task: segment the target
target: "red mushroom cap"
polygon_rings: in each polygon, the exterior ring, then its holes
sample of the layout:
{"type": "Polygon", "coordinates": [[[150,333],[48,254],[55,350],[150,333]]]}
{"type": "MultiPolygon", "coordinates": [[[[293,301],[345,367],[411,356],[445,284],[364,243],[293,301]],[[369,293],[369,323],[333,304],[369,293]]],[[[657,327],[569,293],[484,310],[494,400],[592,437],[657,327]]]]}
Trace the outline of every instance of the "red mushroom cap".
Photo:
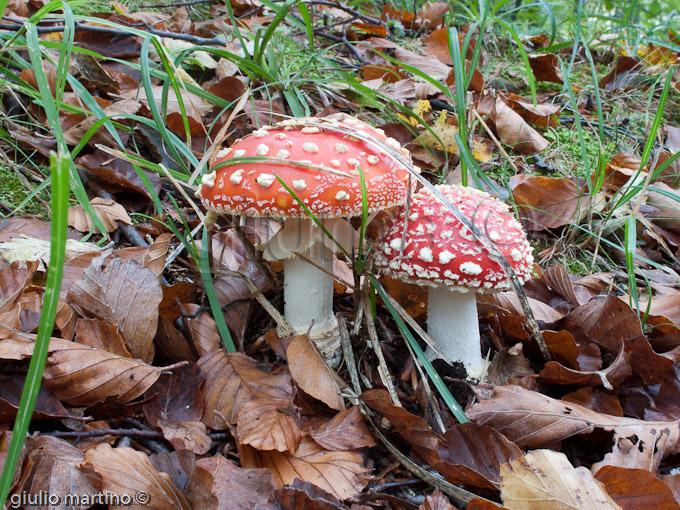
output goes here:
{"type": "MultiPolygon", "coordinates": [[[[498,263],[490,259],[486,250],[466,227],[458,221],[429,189],[424,188],[412,196],[406,228],[405,245],[400,257],[405,221],[405,206],[401,207],[398,215],[393,218],[375,253],[375,263],[389,275],[408,282],[428,286],[445,285],[462,292],[472,288],[479,292],[497,292],[511,287],[508,278],[498,263]]],[[[533,261],[532,251],[520,223],[510,214],[508,206],[485,192],[471,188],[453,185],[435,186],[448,200],[477,226],[496,246],[506,258],[522,283],[530,277],[533,261]]]]}
{"type": "Polygon", "coordinates": [[[239,157],[265,157],[269,160],[224,166],[203,176],[197,195],[209,210],[239,215],[282,217],[305,217],[305,211],[277,179],[276,174],[286,183],[314,214],[328,218],[360,215],[362,210],[362,196],[358,165],[363,169],[366,182],[368,210],[372,212],[404,203],[408,193],[408,153],[395,139],[389,138],[381,131],[351,117],[341,119],[303,118],[285,120],[275,125],[261,128],[221,152],[213,165],[239,157]]]}

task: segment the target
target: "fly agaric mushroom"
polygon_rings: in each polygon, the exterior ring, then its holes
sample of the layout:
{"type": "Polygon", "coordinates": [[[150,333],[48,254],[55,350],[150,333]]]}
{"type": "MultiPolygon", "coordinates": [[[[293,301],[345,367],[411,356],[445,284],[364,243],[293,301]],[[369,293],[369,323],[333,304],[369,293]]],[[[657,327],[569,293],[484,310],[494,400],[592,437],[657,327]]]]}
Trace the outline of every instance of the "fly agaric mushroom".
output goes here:
{"type": "Polygon", "coordinates": [[[362,195],[359,166],[365,175],[367,211],[372,212],[403,204],[409,192],[408,151],[402,148],[397,140],[385,136],[384,132],[354,118],[342,114],[323,118],[301,118],[285,120],[272,126],[263,127],[219,152],[211,171],[203,176],[197,194],[207,209],[218,213],[286,219],[282,229],[270,241],[264,253],[265,260],[284,260],[284,290],[285,316],[298,334],[309,333],[326,359],[331,360],[339,345],[337,323],[332,308],[333,286],[333,244],[308,216],[305,210],[291,193],[278,181],[279,177],[288,187],[324,225],[340,244],[350,249],[357,233],[343,217],[356,216],[362,214],[362,195]],[[258,162],[238,160],[244,157],[263,158],[258,162]],[[319,268],[309,264],[295,254],[300,253],[319,268]]]}
{"type": "MultiPolygon", "coordinates": [[[[509,289],[510,282],[500,265],[489,257],[487,252],[469,229],[456,218],[429,189],[424,188],[412,196],[407,219],[404,205],[392,220],[376,249],[375,262],[388,275],[403,281],[428,287],[428,333],[439,349],[450,360],[463,362],[469,377],[480,378],[485,363],[480,352],[480,340],[475,293],[491,293],[509,289]]],[[[532,249],[520,224],[509,212],[508,206],[485,192],[471,188],[453,185],[442,185],[434,187],[486,235],[506,258],[522,283],[530,277],[533,263],[532,249]]],[[[431,360],[437,355],[431,348],[426,353],[431,360]]]]}

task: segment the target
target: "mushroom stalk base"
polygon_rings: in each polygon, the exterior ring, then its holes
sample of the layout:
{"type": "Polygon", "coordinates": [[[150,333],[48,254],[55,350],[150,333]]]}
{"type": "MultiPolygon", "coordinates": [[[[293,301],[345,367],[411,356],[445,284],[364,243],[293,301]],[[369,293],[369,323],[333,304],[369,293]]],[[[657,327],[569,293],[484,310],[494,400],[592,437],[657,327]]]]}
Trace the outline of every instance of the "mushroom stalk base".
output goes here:
{"type": "MultiPolygon", "coordinates": [[[[326,360],[332,365],[333,358],[337,358],[340,350],[339,335],[337,320],[333,313],[333,277],[315,267],[299,257],[284,260],[284,288],[285,316],[298,334],[309,334],[326,360]]],[[[333,270],[333,252],[322,243],[315,243],[302,254],[317,265],[332,274],[333,270]]]]}
{"type": "MultiPolygon", "coordinates": [[[[428,291],[428,315],[427,322],[428,334],[437,345],[440,351],[452,361],[462,361],[470,378],[480,378],[484,368],[484,359],[481,355],[480,337],[475,292],[470,291],[463,293],[449,290],[445,287],[431,287],[428,291]]],[[[429,346],[425,353],[430,360],[439,357],[429,346]]]]}

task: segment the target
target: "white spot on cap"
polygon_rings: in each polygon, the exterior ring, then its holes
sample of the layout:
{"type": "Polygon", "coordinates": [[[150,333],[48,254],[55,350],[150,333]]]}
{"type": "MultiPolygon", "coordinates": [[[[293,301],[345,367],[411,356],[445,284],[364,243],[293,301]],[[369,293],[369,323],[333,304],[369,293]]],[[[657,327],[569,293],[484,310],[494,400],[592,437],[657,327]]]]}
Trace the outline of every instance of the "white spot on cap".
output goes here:
{"type": "Polygon", "coordinates": [[[496,242],[500,240],[501,239],[500,234],[496,231],[490,231],[488,234],[489,239],[494,242],[496,242]]]}
{"type": "Polygon", "coordinates": [[[359,165],[359,161],[357,159],[353,158],[349,158],[347,161],[347,162],[350,166],[354,166],[355,167],[359,165]]]}
{"type": "Polygon", "coordinates": [[[286,159],[290,156],[290,152],[289,151],[284,149],[279,149],[275,156],[275,157],[281,159],[286,159]]]}
{"type": "Polygon", "coordinates": [[[338,192],[337,192],[335,196],[336,199],[340,201],[345,201],[349,199],[350,197],[348,193],[346,191],[342,190],[338,192]]]}
{"type": "Polygon", "coordinates": [[[215,183],[216,175],[216,171],[212,171],[212,172],[203,175],[201,181],[202,185],[206,186],[207,187],[213,187],[215,183]]]}
{"type": "Polygon", "coordinates": [[[259,156],[266,156],[269,151],[269,147],[265,144],[259,144],[256,150],[256,155],[259,156]]]}
{"type": "Polygon", "coordinates": [[[224,158],[228,156],[233,152],[233,148],[224,148],[219,150],[218,150],[216,154],[216,159],[220,159],[224,158]]]}
{"type": "Polygon", "coordinates": [[[464,239],[471,241],[476,241],[475,237],[469,230],[466,226],[464,226],[459,230],[459,235],[464,239]]]}
{"type": "Polygon", "coordinates": [[[401,149],[401,144],[395,139],[391,137],[388,137],[385,141],[386,144],[390,147],[396,149],[401,149]]]}
{"type": "Polygon", "coordinates": [[[330,161],[330,162],[332,166],[337,168],[338,167],[341,165],[341,161],[337,159],[334,159],[330,161]]]}
{"type": "Polygon", "coordinates": [[[307,142],[303,143],[303,150],[306,152],[314,153],[318,153],[319,151],[319,147],[314,143],[310,142],[307,142]]]}
{"type": "Polygon", "coordinates": [[[334,146],[336,152],[343,153],[349,151],[349,147],[346,145],[342,143],[336,143],[334,146]]]}
{"type": "Polygon", "coordinates": [[[390,247],[393,249],[401,251],[402,247],[402,239],[398,238],[396,238],[389,242],[390,247]]]}
{"type": "Polygon", "coordinates": [[[373,165],[378,163],[380,160],[378,156],[374,155],[369,155],[367,158],[368,163],[373,165]]]}
{"type": "Polygon", "coordinates": [[[242,149],[239,149],[234,151],[234,157],[239,158],[237,157],[242,157],[246,154],[246,150],[242,149]]]}
{"type": "Polygon", "coordinates": [[[202,193],[201,195],[202,188],[202,184],[199,184],[194,194],[195,197],[198,198],[202,198],[202,193]]]}
{"type": "Polygon", "coordinates": [[[281,140],[283,140],[287,138],[287,135],[284,133],[278,132],[280,133],[278,133],[274,135],[276,139],[281,140]]]}
{"type": "Polygon", "coordinates": [[[465,274],[470,275],[479,275],[482,271],[482,267],[478,264],[469,261],[460,265],[460,271],[465,274]]]}
{"type": "Polygon", "coordinates": [[[231,175],[229,179],[232,184],[236,185],[240,184],[243,178],[244,169],[238,169],[231,175]]]}
{"type": "Polygon", "coordinates": [[[307,188],[307,184],[304,180],[300,179],[301,180],[294,180],[293,183],[293,187],[294,189],[299,191],[303,190],[307,188]]]}
{"type": "Polygon", "coordinates": [[[265,189],[270,187],[276,179],[277,178],[273,175],[271,174],[261,173],[255,180],[260,187],[265,188],[265,189]]]}
{"type": "Polygon", "coordinates": [[[443,250],[439,255],[438,259],[440,264],[444,265],[449,263],[455,256],[456,255],[452,253],[447,250],[443,250]]]}
{"type": "Polygon", "coordinates": [[[432,250],[428,247],[423,247],[419,252],[419,258],[424,261],[429,263],[433,261],[433,257],[432,250]]]}
{"type": "Polygon", "coordinates": [[[258,129],[252,133],[252,136],[256,138],[260,138],[264,137],[268,135],[268,132],[264,129],[258,129]]]}
{"type": "Polygon", "coordinates": [[[309,127],[305,127],[301,129],[302,134],[303,133],[310,134],[318,133],[320,128],[313,126],[309,127]]]}
{"type": "Polygon", "coordinates": [[[513,248],[510,253],[512,260],[516,262],[520,260],[522,258],[522,254],[521,251],[516,248],[513,248]]]}

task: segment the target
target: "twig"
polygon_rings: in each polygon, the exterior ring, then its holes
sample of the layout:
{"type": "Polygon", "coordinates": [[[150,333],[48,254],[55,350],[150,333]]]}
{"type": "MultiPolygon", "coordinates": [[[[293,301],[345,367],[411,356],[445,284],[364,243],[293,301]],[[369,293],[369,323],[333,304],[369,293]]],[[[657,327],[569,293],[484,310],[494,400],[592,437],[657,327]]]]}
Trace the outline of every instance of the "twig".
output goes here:
{"type": "Polygon", "coordinates": [[[361,386],[356,366],[356,363],[347,327],[343,315],[337,312],[336,317],[338,324],[339,332],[343,354],[352,385],[355,395],[361,395],[361,386]]]}
{"type": "Polygon", "coordinates": [[[365,295],[362,298],[365,321],[366,323],[370,341],[379,363],[378,368],[378,373],[390,396],[394,405],[402,408],[402,406],[395,388],[393,384],[382,352],[370,309],[370,305],[365,295]]]}
{"type": "MultiPolygon", "coordinates": [[[[324,0],[307,0],[304,4],[311,5],[323,5],[333,7],[348,13],[357,18],[368,23],[375,25],[386,25],[382,20],[368,16],[354,9],[344,5],[335,2],[324,0]]],[[[280,3],[286,0],[273,0],[274,3],[280,3]]]]}
{"type": "Polygon", "coordinates": [[[163,433],[151,430],[131,429],[120,429],[105,428],[101,429],[96,429],[85,431],[56,431],[44,433],[47,435],[66,438],[89,438],[100,437],[109,435],[119,437],[140,437],[150,439],[163,439],[163,433]]]}
{"type": "MultiPolygon", "coordinates": [[[[221,36],[210,38],[206,38],[184,34],[157,30],[144,25],[143,29],[150,34],[162,37],[186,41],[196,45],[213,46],[224,46],[226,42],[221,36]]],[[[112,36],[129,36],[133,35],[128,31],[104,27],[85,24],[75,21],[74,26],[75,30],[99,33],[112,36]]],[[[66,27],[62,26],[46,27],[37,27],[37,31],[39,35],[53,33],[59,33],[64,31],[66,27]]],[[[0,23],[0,30],[14,31],[17,32],[23,29],[25,25],[19,24],[10,24],[0,23]]]]}
{"type": "Polygon", "coordinates": [[[145,9],[149,8],[160,9],[173,7],[177,7],[188,6],[205,3],[221,3],[217,0],[191,0],[191,1],[171,3],[170,4],[148,5],[141,5],[137,6],[137,9],[145,9]]]}

